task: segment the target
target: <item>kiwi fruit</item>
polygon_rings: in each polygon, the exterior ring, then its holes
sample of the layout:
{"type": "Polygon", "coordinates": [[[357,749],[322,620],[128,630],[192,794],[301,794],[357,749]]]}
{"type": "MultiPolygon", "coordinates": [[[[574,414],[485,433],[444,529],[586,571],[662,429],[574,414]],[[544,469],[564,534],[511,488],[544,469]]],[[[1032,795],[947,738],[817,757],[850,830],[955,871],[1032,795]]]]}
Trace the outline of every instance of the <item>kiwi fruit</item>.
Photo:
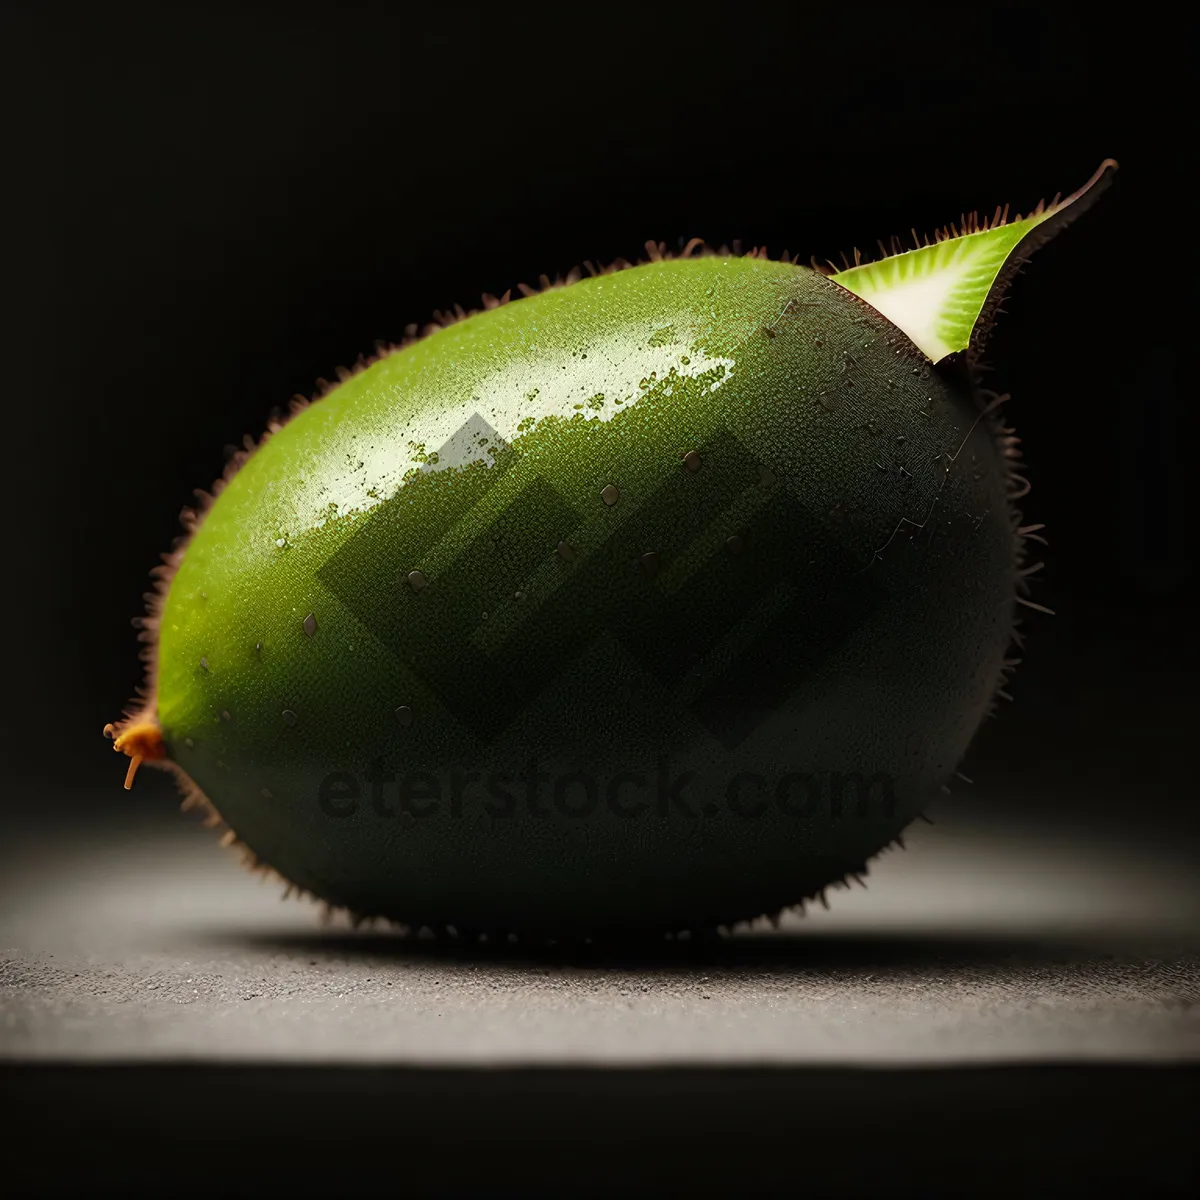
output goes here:
{"type": "Polygon", "coordinates": [[[1013,438],[977,379],[978,355],[1008,281],[1025,257],[1098,194],[1116,165],[1107,161],[1081,192],[1020,217],[968,218],[906,248],[894,243],[877,261],[811,265],[689,244],[677,257],[650,243],[646,261],[572,275],[418,330],[273,423],[184,518],[186,535],[162,563],[143,627],[149,678],[124,720],[105,729],[129,761],[127,787],[142,762],[168,768],[249,862],[337,909],[442,932],[559,938],[705,929],[778,913],[862,872],[948,782],[1009,671],[1032,527],[1020,524],[1013,438]]]}

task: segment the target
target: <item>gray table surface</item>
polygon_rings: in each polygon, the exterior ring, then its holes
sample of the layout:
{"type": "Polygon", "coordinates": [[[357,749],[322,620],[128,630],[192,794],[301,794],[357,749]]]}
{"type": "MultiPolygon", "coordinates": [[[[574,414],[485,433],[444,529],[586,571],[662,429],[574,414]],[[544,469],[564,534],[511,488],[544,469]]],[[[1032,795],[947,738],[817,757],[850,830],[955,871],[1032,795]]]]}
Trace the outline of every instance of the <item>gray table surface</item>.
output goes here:
{"type": "Polygon", "coordinates": [[[315,906],[280,899],[280,888],[241,871],[210,832],[166,809],[149,820],[114,820],[52,835],[32,825],[5,830],[0,860],[0,1057],[9,1062],[197,1061],[422,1064],[694,1064],[919,1065],[1062,1061],[1178,1063],[1200,1059],[1200,885],[1189,859],[1170,849],[960,818],[949,804],[933,826],[914,826],[906,850],[887,853],[873,865],[866,888],[831,893],[831,908],[706,943],[666,941],[623,951],[593,947],[556,951],[399,938],[389,931],[321,925],[315,906]]]}

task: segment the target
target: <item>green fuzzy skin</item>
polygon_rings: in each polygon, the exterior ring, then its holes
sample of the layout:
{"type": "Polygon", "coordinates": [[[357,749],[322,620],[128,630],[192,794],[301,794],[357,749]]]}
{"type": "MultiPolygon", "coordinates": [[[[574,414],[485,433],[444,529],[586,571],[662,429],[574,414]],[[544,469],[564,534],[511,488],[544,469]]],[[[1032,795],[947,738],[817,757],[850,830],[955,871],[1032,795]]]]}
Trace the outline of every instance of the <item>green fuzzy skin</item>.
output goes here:
{"type": "Polygon", "coordinates": [[[472,316],[376,362],[291,420],[252,455],[215,502],[187,547],[161,611],[156,706],[167,751],[253,853],[299,887],[351,912],[437,928],[563,935],[694,928],[753,918],[794,904],[854,871],[899,835],[951,776],[996,692],[1012,630],[1018,566],[1005,459],[964,372],[932,365],[901,331],[837,283],[807,268],[752,257],[666,260],[574,283],[472,316]],[[836,799],[839,776],[886,780],[836,799]],[[658,787],[661,775],[685,779],[675,802],[658,787]]]}

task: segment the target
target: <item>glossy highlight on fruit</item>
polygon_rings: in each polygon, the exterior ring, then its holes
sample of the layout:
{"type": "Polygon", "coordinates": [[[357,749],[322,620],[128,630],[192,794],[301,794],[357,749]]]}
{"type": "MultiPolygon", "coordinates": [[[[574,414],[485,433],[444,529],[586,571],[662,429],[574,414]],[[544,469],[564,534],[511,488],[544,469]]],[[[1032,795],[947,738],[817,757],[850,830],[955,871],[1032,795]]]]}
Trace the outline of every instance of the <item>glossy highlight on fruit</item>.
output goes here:
{"type": "Polygon", "coordinates": [[[569,281],[437,327],[379,357],[251,444],[201,510],[184,514],[190,537],[167,558],[144,631],[151,667],[145,693],[123,723],[105,729],[132,761],[167,765],[252,861],[332,906],[435,930],[563,936],[708,928],[775,913],[864,870],[947,782],[1003,681],[1022,595],[1025,535],[1014,510],[1013,440],[973,378],[972,357],[1007,277],[1036,241],[1079,209],[1081,194],[1022,219],[966,222],[931,245],[832,273],[758,255],[687,251],[569,281]]]}

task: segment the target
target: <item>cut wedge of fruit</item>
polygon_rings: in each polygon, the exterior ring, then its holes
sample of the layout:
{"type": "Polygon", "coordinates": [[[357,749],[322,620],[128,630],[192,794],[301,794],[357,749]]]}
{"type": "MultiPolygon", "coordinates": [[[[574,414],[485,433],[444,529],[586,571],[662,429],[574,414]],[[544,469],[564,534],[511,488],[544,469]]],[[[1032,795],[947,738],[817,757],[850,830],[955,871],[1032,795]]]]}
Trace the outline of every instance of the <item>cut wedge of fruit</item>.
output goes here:
{"type": "Polygon", "coordinates": [[[1039,204],[1029,215],[1009,218],[1007,206],[983,222],[974,213],[962,220],[961,227],[953,225],[938,231],[932,241],[913,249],[834,272],[830,278],[871,305],[906,334],[934,362],[961,351],[979,349],[990,328],[996,308],[1019,265],[1099,196],[1118,166],[1114,160],[1106,159],[1085,186],[1065,199],[1039,204]]]}

